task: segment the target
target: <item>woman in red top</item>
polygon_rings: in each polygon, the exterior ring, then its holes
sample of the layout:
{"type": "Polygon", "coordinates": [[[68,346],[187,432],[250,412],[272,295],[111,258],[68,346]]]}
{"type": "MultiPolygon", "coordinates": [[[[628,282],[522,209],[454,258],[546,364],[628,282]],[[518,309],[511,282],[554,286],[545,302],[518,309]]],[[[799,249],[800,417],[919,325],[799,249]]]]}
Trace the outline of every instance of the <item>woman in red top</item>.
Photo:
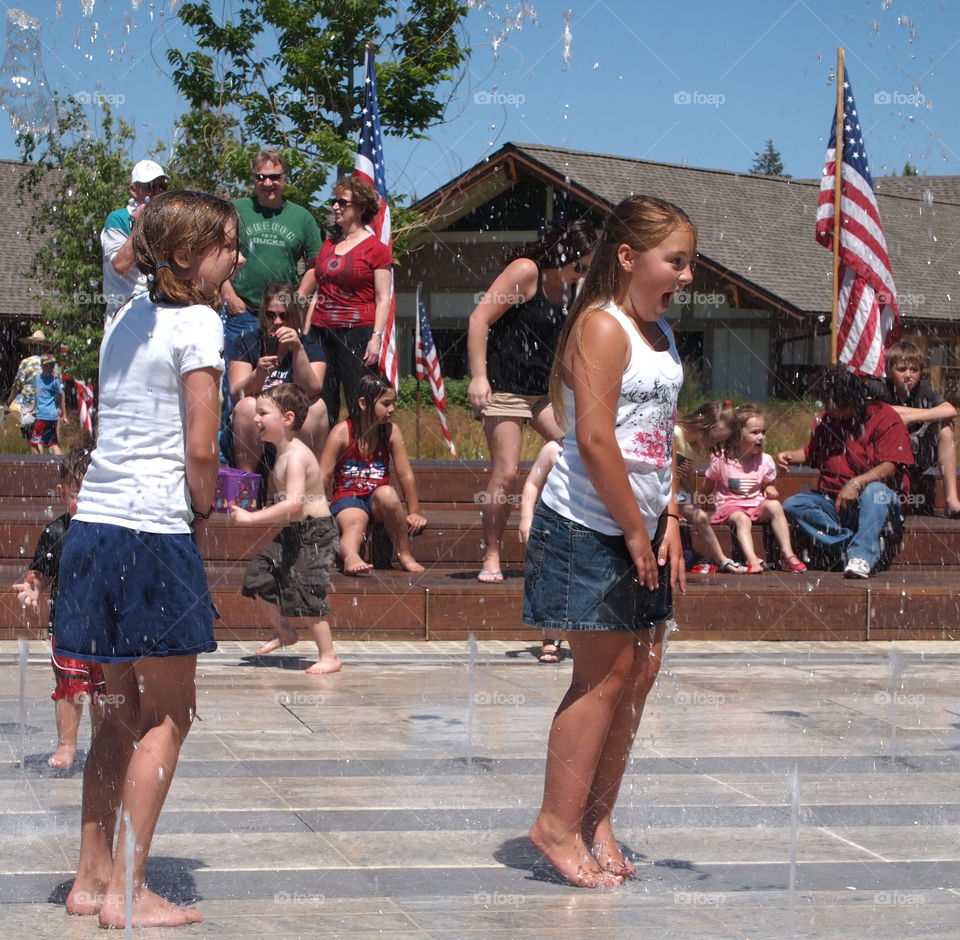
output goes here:
{"type": "Polygon", "coordinates": [[[338,420],[342,384],[347,401],[356,399],[358,381],[368,367],[375,367],[378,361],[390,304],[392,254],[391,250],[365,228],[375,217],[379,207],[379,196],[370,185],[354,177],[341,177],[335,185],[332,206],[334,225],[332,236],[325,240],[314,264],[301,281],[300,294],[315,296],[309,312],[310,334],[318,338],[326,353],[327,367],[321,396],[326,404],[331,427],[338,420]]]}

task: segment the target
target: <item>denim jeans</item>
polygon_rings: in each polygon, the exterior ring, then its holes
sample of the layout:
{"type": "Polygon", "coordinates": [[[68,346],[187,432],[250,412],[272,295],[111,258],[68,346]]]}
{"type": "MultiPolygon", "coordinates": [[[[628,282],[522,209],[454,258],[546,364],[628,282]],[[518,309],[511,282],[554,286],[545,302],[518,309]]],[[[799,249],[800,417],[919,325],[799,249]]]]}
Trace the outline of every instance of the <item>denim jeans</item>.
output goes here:
{"type": "Polygon", "coordinates": [[[820,544],[846,553],[847,558],[860,558],[867,562],[873,570],[881,555],[881,536],[889,519],[900,511],[896,492],[881,482],[871,482],[862,490],[857,501],[849,505],[841,514],[835,509],[835,496],[813,491],[802,492],[785,499],[783,507],[789,520],[820,544]]]}

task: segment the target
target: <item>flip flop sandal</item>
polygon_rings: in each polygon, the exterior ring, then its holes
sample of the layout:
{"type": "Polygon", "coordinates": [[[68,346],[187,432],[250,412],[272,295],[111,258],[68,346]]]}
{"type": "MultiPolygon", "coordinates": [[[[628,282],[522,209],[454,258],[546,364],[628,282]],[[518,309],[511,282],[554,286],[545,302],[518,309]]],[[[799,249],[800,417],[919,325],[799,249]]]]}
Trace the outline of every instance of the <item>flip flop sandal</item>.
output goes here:
{"type": "Polygon", "coordinates": [[[559,663],[561,658],[561,647],[563,640],[554,641],[543,641],[538,658],[539,663],[552,664],[559,663]]]}

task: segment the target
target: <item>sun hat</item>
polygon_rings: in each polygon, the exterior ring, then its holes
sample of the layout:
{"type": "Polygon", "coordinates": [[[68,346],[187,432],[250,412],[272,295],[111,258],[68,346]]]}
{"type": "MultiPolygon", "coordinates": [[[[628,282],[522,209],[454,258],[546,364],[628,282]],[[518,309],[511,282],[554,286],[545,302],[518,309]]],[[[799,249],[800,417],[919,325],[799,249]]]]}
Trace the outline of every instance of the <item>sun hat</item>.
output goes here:
{"type": "Polygon", "coordinates": [[[151,160],[141,160],[134,165],[131,178],[131,183],[136,184],[140,184],[149,183],[158,178],[167,176],[166,172],[161,165],[151,160]]]}
{"type": "Polygon", "coordinates": [[[43,344],[48,344],[48,342],[43,331],[38,329],[33,332],[30,336],[20,338],[19,342],[24,345],[43,344]]]}

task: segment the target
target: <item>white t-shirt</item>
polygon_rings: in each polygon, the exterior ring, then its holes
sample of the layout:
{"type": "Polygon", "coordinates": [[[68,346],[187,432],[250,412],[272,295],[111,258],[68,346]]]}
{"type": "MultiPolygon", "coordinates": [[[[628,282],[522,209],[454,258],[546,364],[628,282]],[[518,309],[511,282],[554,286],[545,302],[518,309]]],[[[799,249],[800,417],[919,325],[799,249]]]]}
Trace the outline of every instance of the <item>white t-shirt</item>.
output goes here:
{"type": "Polygon", "coordinates": [[[223,330],[219,315],[205,304],[180,307],[155,304],[142,294],[123,307],[106,330],[100,353],[99,428],[97,444],[79,494],[77,520],[112,524],[147,532],[167,534],[189,533],[192,515],[185,466],[185,407],[182,375],[203,368],[223,369],[223,330]]]}
{"type": "MultiPolygon", "coordinates": [[[[659,517],[666,507],[671,496],[674,417],[677,398],[682,382],[682,367],[671,328],[663,317],[657,322],[668,339],[668,349],[658,353],[646,343],[631,320],[611,302],[604,308],[623,328],[631,345],[630,360],[622,375],[615,427],[615,431],[632,489],[650,537],[655,534],[659,517]]],[[[619,535],[622,531],[595,490],[584,465],[577,445],[575,403],[572,388],[563,388],[565,410],[569,425],[561,453],[546,482],[542,496],[544,503],[560,515],[604,534],[619,535]]]]}

